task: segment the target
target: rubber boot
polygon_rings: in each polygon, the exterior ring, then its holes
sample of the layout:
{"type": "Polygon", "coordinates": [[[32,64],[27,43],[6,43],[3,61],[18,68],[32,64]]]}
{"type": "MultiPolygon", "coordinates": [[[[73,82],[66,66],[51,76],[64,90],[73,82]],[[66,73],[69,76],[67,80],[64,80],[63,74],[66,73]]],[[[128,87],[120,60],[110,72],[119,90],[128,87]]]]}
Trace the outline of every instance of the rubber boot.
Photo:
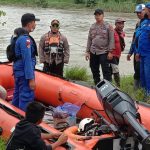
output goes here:
{"type": "Polygon", "coordinates": [[[134,89],[137,90],[140,88],[140,80],[134,80],[134,89]]]}
{"type": "Polygon", "coordinates": [[[118,73],[114,73],[114,79],[117,87],[120,87],[120,74],[118,73]]]}

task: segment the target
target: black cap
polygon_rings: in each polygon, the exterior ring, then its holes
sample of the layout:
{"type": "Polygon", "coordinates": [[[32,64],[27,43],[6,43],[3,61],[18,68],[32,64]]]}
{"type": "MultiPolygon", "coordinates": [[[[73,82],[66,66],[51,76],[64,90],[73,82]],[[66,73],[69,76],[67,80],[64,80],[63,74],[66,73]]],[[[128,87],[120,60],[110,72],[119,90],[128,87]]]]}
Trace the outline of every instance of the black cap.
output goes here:
{"type": "Polygon", "coordinates": [[[99,14],[99,15],[104,14],[104,11],[101,9],[96,9],[94,13],[94,15],[99,14]]]}
{"type": "Polygon", "coordinates": [[[32,21],[40,21],[40,19],[35,18],[35,15],[31,13],[27,13],[23,15],[21,19],[21,23],[24,24],[26,24],[32,21]]]}

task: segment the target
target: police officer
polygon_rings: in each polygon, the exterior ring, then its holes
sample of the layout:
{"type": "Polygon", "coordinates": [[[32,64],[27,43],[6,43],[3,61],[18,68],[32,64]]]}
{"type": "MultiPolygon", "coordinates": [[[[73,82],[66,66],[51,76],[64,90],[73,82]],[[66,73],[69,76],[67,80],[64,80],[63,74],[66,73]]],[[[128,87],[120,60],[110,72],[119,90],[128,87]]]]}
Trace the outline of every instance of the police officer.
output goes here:
{"type": "Polygon", "coordinates": [[[36,44],[34,40],[29,34],[31,32],[33,32],[36,26],[36,25],[35,21],[39,21],[39,19],[36,19],[34,14],[28,13],[27,13],[22,16],[21,21],[23,29],[27,31],[27,33],[19,37],[18,38],[15,45],[15,52],[16,58],[20,58],[13,63],[13,67],[15,82],[15,87],[14,96],[12,102],[12,104],[18,107],[24,111],[26,110],[26,105],[30,102],[34,100],[34,92],[36,84],[35,83],[35,76],[34,72],[36,63],[37,49],[36,44]]]}
{"type": "Polygon", "coordinates": [[[51,29],[48,33],[44,34],[41,38],[39,46],[39,53],[40,63],[42,63],[44,64],[43,71],[47,73],[49,73],[60,76],[63,76],[63,71],[64,63],[66,63],[66,65],[69,61],[70,52],[68,43],[67,39],[64,35],[59,32],[60,25],[59,21],[55,19],[51,23],[50,29],[51,29]]]}
{"type": "Polygon", "coordinates": [[[112,81],[110,64],[109,61],[110,60],[113,58],[112,51],[115,48],[114,43],[114,31],[112,26],[106,22],[104,20],[104,14],[103,10],[99,9],[96,9],[94,13],[96,21],[97,22],[93,24],[90,29],[88,37],[86,53],[86,60],[90,60],[90,66],[95,84],[97,84],[100,80],[100,72],[99,68],[101,64],[101,66],[102,70],[104,79],[107,79],[108,81],[112,81]]]}
{"type": "Polygon", "coordinates": [[[145,11],[147,15],[147,17],[141,24],[140,34],[138,42],[138,48],[136,56],[136,59],[139,60],[140,58],[140,77],[141,85],[146,91],[146,96],[149,98],[145,100],[150,100],[150,1],[148,4],[147,2],[146,6],[145,11]]]}
{"type": "Polygon", "coordinates": [[[134,88],[135,90],[139,88],[140,86],[140,61],[136,61],[135,58],[136,50],[138,47],[138,37],[137,39],[140,29],[140,24],[144,21],[145,17],[144,19],[145,13],[145,6],[144,4],[140,4],[136,6],[135,13],[136,13],[139,20],[136,25],[135,31],[133,37],[131,45],[129,52],[127,56],[127,60],[130,61],[131,59],[131,57],[134,53],[134,63],[133,61],[134,67],[134,88]]]}

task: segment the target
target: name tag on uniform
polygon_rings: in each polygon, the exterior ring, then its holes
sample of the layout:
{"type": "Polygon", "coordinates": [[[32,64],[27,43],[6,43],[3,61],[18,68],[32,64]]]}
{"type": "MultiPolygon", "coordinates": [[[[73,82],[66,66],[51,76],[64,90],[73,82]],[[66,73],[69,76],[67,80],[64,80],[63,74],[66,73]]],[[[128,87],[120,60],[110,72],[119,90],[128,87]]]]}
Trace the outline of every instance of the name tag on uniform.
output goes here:
{"type": "Polygon", "coordinates": [[[57,53],[57,47],[51,47],[51,53],[57,53]]]}

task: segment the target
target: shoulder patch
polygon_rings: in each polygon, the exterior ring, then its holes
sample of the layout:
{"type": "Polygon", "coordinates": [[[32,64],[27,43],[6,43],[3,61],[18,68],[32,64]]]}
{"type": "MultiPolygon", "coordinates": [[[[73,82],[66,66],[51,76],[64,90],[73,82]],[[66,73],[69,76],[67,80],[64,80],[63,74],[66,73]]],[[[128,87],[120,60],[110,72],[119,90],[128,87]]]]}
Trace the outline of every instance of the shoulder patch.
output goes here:
{"type": "Polygon", "coordinates": [[[26,47],[29,48],[31,47],[31,42],[29,38],[27,38],[26,41],[26,47]]]}

